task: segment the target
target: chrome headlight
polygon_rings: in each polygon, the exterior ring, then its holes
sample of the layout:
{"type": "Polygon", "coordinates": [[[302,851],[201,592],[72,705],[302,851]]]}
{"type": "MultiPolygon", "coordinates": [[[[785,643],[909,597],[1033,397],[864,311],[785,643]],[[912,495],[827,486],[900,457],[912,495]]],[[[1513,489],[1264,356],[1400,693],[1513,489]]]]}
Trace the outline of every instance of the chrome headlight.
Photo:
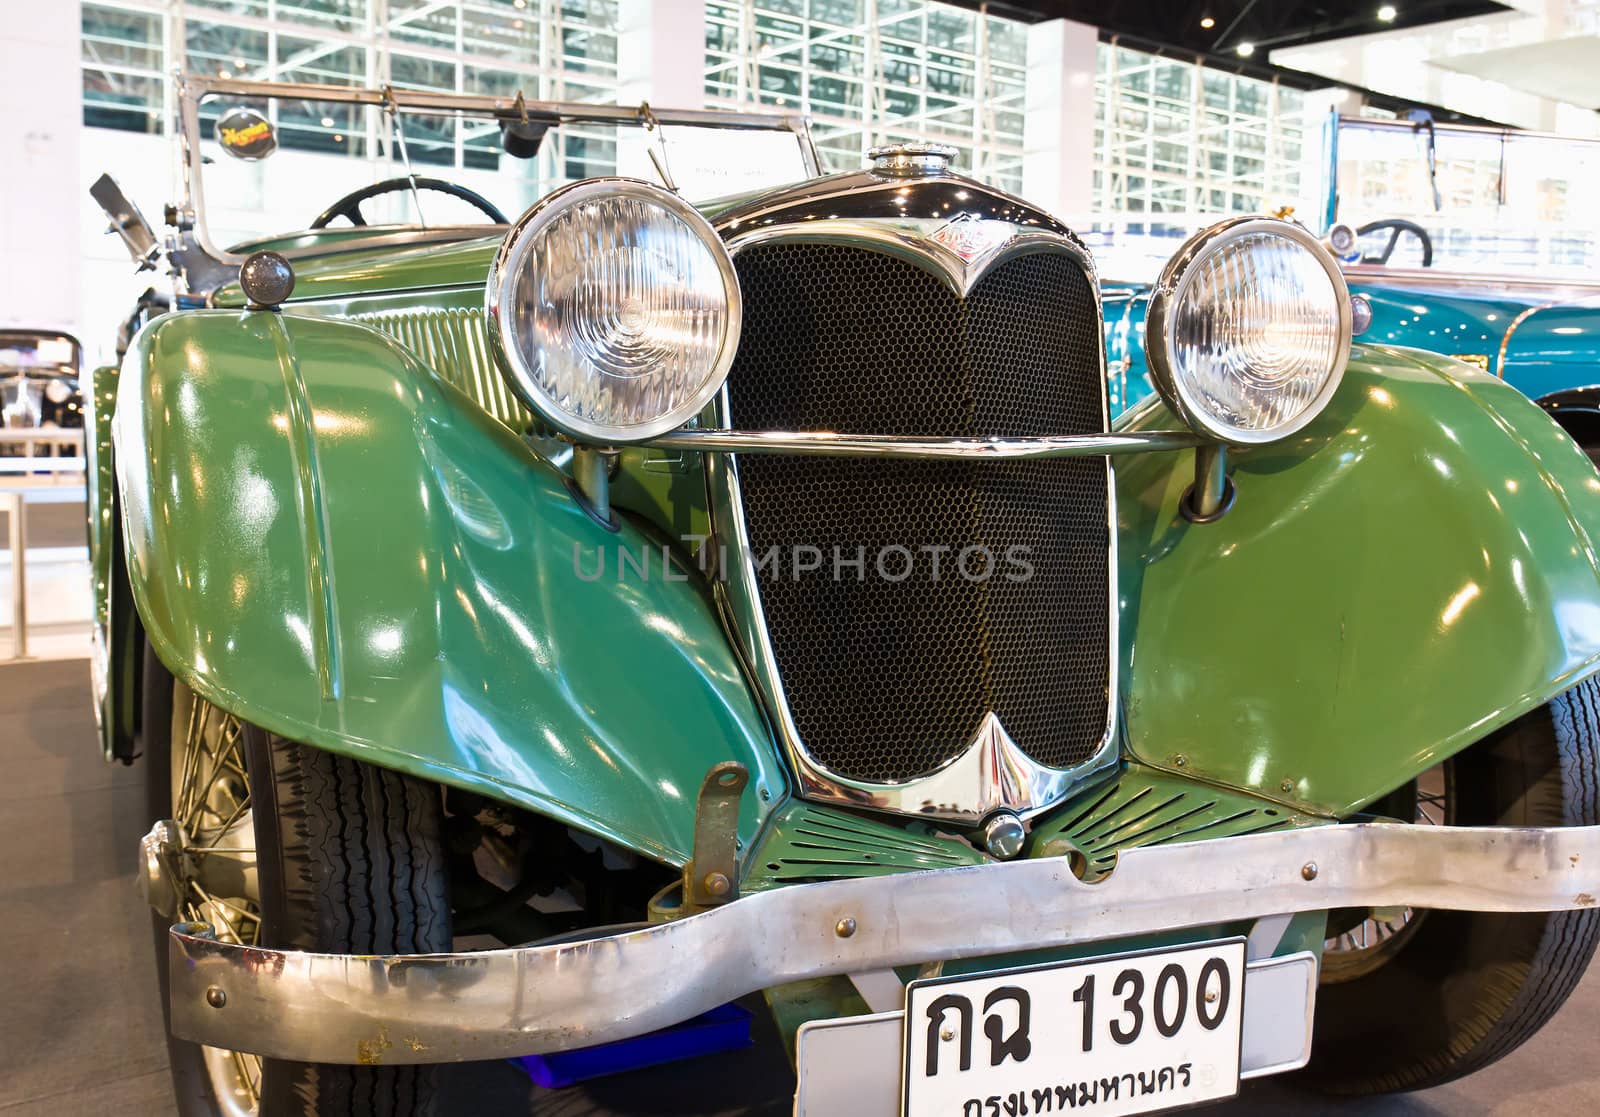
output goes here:
{"type": "Polygon", "coordinates": [[[522,216],[505,239],[491,269],[486,296],[492,336],[512,388],[542,418],[578,440],[604,445],[640,442],[674,429],[698,413],[722,386],[738,342],[741,308],[738,284],[729,254],[707,219],[676,195],[643,181],[613,178],[581,181],[553,192],[522,216]]]}
{"type": "Polygon", "coordinates": [[[1236,218],[1216,225],[1190,239],[1164,268],[1150,302],[1147,325],[1147,349],[1152,377],[1166,402],[1195,430],[1231,444],[1258,444],[1282,438],[1304,427],[1326,406],[1343,376],[1351,344],[1351,309],[1347,286],[1335,260],[1324,245],[1298,225],[1272,219],[1236,218]]]}

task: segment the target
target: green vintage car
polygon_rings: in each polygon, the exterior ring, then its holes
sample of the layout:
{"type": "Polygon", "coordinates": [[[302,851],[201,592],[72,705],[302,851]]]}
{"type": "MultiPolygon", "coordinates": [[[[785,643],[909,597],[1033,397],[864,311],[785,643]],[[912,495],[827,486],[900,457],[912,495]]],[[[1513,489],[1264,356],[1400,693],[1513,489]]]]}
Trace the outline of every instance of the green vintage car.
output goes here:
{"type": "Polygon", "coordinates": [[[1349,292],[1327,249],[1292,223],[1234,219],[1197,235],[1169,262],[1149,309],[1149,351],[1161,394],[1110,423],[1095,264],[1072,232],[1033,205],[953,172],[947,148],[897,143],[861,170],[822,177],[806,124],[793,118],[192,79],[181,98],[187,184],[162,251],[177,280],[170,313],[152,301],[119,369],[100,370],[90,401],[97,702],[106,756],[147,770],[152,826],[140,849],[183,1113],[426,1113],[440,1062],[628,1052],[738,998],[764,992],[795,1065],[797,1114],[981,1116],[1099,1107],[1126,1114],[1218,1100],[1258,1076],[1294,1070],[1307,1087],[1348,1093],[1411,1089],[1470,1073],[1510,1051],[1551,1018],[1587,965],[1600,931],[1600,476],[1540,408],[1494,377],[1436,354],[1351,342],[1349,292]],[[326,182],[389,157],[406,172],[336,199],[307,231],[216,248],[199,189],[213,172],[326,182]],[[594,155],[643,172],[530,188],[520,166],[561,177],[594,155]],[[691,203],[694,163],[734,196],[691,203]],[[469,183],[415,174],[446,148],[469,183]],[[333,136],[376,144],[345,164],[327,154],[333,136]],[[440,222],[435,202],[478,209],[481,222],[440,222]],[[397,201],[433,217],[370,223],[397,201]],[[509,223],[489,199],[498,182],[521,215],[509,223]]]}

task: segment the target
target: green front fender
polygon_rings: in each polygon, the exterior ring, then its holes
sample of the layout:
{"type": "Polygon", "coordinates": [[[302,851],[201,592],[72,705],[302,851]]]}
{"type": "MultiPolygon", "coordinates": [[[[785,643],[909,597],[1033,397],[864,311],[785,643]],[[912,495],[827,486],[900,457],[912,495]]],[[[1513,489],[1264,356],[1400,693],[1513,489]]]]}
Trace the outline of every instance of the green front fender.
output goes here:
{"type": "Polygon", "coordinates": [[[174,673],[218,706],[284,736],[529,807],[676,865],[690,857],[695,798],[706,771],[719,761],[738,760],[752,772],[739,832],[747,845],[787,787],[766,728],[699,581],[664,579],[659,548],[628,524],[611,534],[576,505],[558,472],[385,336],[353,323],[266,312],[208,311],[161,317],[140,334],[124,362],[113,430],[132,593],[152,644],[174,673]],[[654,546],[648,578],[593,575],[597,552],[627,548],[636,556],[654,546]]]}
{"type": "MultiPolygon", "coordinates": [[[[1535,405],[1511,388],[1458,362],[1417,351],[1358,346],[1334,405],[1305,432],[1278,445],[1237,453],[1230,458],[1236,501],[1219,522],[1193,525],[1178,514],[1179,499],[1194,475],[1186,460],[1154,455],[1119,460],[1120,586],[1126,739],[1131,752],[1151,765],[1263,793],[1299,808],[1343,817],[1593,672],[1600,661],[1600,589],[1593,540],[1600,532],[1600,478],[1581,450],[1535,405]]],[[[1174,418],[1153,401],[1128,414],[1130,429],[1171,428],[1174,418]]]]}

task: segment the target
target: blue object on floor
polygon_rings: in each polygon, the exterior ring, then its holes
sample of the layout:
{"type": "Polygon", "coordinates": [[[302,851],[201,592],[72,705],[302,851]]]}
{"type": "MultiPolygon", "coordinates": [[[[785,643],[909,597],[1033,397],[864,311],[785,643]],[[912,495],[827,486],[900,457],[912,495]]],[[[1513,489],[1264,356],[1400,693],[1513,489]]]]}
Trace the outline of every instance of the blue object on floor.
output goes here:
{"type": "Polygon", "coordinates": [[[752,1012],[733,1002],[668,1028],[608,1044],[552,1054],[525,1056],[509,1060],[522,1068],[538,1086],[549,1088],[565,1087],[596,1078],[703,1055],[733,1051],[752,1046],[750,1031],[752,1012]]]}

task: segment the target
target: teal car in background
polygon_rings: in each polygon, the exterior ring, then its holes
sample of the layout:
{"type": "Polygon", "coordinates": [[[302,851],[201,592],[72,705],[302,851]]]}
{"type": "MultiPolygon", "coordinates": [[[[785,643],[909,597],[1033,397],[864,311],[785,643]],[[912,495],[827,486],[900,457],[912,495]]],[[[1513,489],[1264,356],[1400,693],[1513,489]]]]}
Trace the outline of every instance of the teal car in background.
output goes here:
{"type": "MultiPolygon", "coordinates": [[[[1333,115],[1330,119],[1325,208],[1319,221],[1337,243],[1349,290],[1368,304],[1372,318],[1357,342],[1415,347],[1457,358],[1499,377],[1539,403],[1600,462],[1600,221],[1583,202],[1600,182],[1600,141],[1487,128],[1437,125],[1427,120],[1377,120],[1333,115]]],[[[1102,287],[1112,408],[1120,411],[1153,394],[1144,355],[1144,322],[1150,283],[1120,281],[1112,269],[1102,287]]],[[[1183,233],[1182,223],[1151,224],[1133,228],[1143,238],[1183,233]]]]}

